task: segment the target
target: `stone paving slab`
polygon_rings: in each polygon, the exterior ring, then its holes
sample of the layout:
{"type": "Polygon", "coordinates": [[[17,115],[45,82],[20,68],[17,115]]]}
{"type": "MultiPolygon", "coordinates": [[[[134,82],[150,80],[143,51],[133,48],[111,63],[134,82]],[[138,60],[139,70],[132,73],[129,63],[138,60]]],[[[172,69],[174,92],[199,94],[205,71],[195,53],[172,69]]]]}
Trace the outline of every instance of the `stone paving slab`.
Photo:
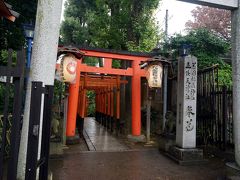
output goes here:
{"type": "Polygon", "coordinates": [[[226,179],[226,169],[224,161],[216,158],[209,159],[207,163],[203,165],[187,166],[180,166],[170,159],[163,155],[156,149],[130,149],[110,133],[103,127],[98,124],[95,120],[90,118],[85,120],[85,134],[94,148],[92,151],[80,151],[79,146],[71,146],[62,159],[50,159],[50,169],[53,174],[53,179],[56,180],[127,180],[222,180],[226,179]]]}
{"type": "Polygon", "coordinates": [[[85,151],[88,151],[88,148],[83,138],[80,138],[79,140],[79,144],[75,144],[66,146],[64,148],[64,155],[69,154],[74,154],[85,151]]]}
{"type": "Polygon", "coordinates": [[[122,151],[129,150],[129,148],[121,142],[109,132],[107,131],[105,127],[102,126],[92,118],[85,118],[84,121],[84,129],[85,133],[84,137],[88,139],[85,139],[89,147],[92,151],[96,150],[94,151],[122,151]],[[89,146],[93,146],[93,148],[91,147],[89,146]]]}
{"type": "Polygon", "coordinates": [[[146,151],[133,151],[111,152],[84,152],[77,154],[68,154],[61,160],[50,161],[51,168],[53,173],[53,179],[56,180],[123,180],[221,180],[225,179],[226,172],[224,162],[220,160],[216,159],[211,159],[206,165],[186,166],[180,166],[165,156],[161,154],[156,150],[150,150],[146,151]]]}

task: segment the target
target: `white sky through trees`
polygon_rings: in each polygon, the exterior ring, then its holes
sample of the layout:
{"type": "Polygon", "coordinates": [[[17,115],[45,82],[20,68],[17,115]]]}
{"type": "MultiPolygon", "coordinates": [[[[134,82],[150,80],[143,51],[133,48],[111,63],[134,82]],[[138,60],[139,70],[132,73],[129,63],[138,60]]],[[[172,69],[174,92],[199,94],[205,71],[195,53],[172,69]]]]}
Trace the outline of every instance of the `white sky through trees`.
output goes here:
{"type": "MultiPolygon", "coordinates": [[[[165,17],[166,9],[168,9],[169,13],[169,30],[168,28],[169,35],[171,35],[175,33],[184,33],[185,25],[185,24],[188,20],[192,19],[191,12],[197,5],[189,3],[187,3],[175,0],[162,0],[159,7],[156,11],[155,13],[156,21],[160,22],[159,23],[159,28],[163,30],[164,30],[165,26],[165,17]]],[[[64,5],[66,1],[67,0],[63,0],[63,6],[62,11],[61,22],[63,19],[64,5]]]]}
{"type": "Polygon", "coordinates": [[[62,22],[64,18],[64,5],[67,0],[63,0],[62,8],[61,21],[62,22]]]}
{"type": "Polygon", "coordinates": [[[164,30],[165,30],[165,19],[166,9],[168,9],[169,18],[168,27],[168,34],[171,35],[175,33],[184,33],[185,25],[186,22],[193,19],[191,15],[191,11],[197,7],[197,5],[189,3],[179,1],[175,0],[162,0],[158,9],[155,16],[157,21],[159,22],[159,27],[164,30]]]}

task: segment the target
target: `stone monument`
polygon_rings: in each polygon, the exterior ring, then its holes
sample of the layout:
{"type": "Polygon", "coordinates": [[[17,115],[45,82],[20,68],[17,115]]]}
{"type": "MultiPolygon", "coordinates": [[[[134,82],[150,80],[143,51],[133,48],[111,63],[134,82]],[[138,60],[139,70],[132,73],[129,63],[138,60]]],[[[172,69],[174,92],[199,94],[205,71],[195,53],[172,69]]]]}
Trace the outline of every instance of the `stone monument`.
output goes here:
{"type": "Polygon", "coordinates": [[[196,111],[197,89],[197,58],[190,55],[186,56],[186,55],[179,59],[178,64],[178,87],[177,110],[176,133],[176,146],[169,147],[169,155],[180,164],[185,165],[189,164],[193,164],[203,162],[203,151],[200,149],[196,149],[196,111]]]}

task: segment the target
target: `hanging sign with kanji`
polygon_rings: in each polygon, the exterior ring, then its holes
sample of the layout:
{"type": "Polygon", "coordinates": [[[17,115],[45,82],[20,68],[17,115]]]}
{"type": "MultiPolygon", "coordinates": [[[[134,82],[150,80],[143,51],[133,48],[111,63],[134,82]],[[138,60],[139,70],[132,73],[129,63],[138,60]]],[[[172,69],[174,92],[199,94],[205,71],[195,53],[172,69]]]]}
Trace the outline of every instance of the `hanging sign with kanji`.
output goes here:
{"type": "Polygon", "coordinates": [[[147,77],[149,87],[151,88],[155,87],[158,88],[162,86],[162,80],[163,68],[162,64],[158,63],[160,64],[150,65],[147,69],[147,74],[146,79],[147,77]]]}

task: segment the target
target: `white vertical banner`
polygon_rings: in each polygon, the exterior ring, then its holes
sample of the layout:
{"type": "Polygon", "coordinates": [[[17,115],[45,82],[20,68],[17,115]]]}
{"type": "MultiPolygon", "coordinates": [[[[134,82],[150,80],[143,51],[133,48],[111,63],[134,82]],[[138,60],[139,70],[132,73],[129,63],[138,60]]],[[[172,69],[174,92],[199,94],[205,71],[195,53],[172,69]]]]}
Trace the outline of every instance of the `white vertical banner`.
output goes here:
{"type": "Polygon", "coordinates": [[[197,58],[193,56],[185,56],[187,57],[180,58],[178,64],[178,85],[177,114],[176,131],[177,129],[176,136],[176,144],[182,148],[195,148],[196,146],[196,117],[197,83],[197,58]]]}

